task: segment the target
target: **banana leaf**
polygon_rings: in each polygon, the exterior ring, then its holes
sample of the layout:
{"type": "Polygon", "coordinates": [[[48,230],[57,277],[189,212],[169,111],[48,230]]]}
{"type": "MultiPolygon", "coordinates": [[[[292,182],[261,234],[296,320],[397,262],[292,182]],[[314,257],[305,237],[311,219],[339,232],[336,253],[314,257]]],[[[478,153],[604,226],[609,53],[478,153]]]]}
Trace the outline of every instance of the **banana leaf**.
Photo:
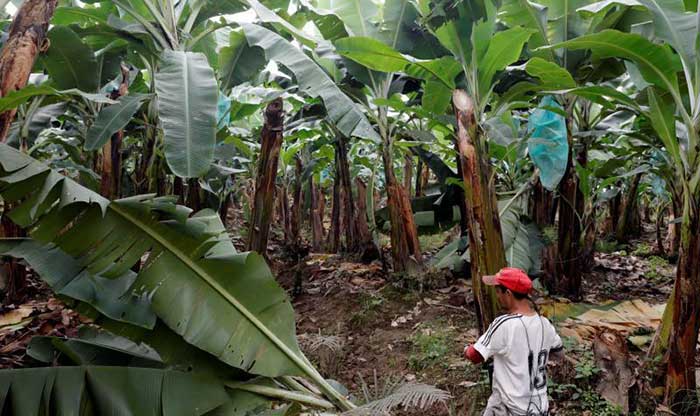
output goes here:
{"type": "Polygon", "coordinates": [[[149,300],[147,296],[133,296],[130,289],[137,276],[133,271],[127,270],[121,275],[116,278],[108,278],[88,271],[76,260],[53,245],[46,245],[40,244],[30,239],[0,239],[0,255],[4,255],[22,259],[50,286],[55,293],[88,303],[102,314],[114,320],[120,321],[147,328],[153,328],[157,318],[151,309],[149,300]]]}
{"type": "MultiPolygon", "coordinates": [[[[459,210],[457,206],[457,196],[453,189],[449,188],[446,193],[411,199],[411,205],[419,234],[432,234],[441,232],[452,227],[459,221],[460,217],[459,210]]],[[[384,232],[389,232],[389,216],[388,207],[383,207],[375,212],[375,220],[380,230],[384,232]]]]}
{"type": "Polygon", "coordinates": [[[127,339],[93,327],[84,326],[79,329],[78,338],[64,338],[44,336],[34,336],[27,347],[27,354],[36,360],[46,363],[62,362],[68,365],[112,365],[157,368],[166,368],[157,351],[145,344],[139,344],[127,339]]]}
{"type": "MultiPolygon", "coordinates": [[[[540,231],[537,226],[522,214],[522,207],[514,204],[500,214],[501,229],[507,262],[509,266],[522,269],[532,275],[539,274],[541,267],[541,252],[543,245],[540,231]]],[[[458,237],[440,250],[430,262],[431,266],[438,268],[447,268],[457,272],[463,269],[464,263],[469,261],[468,241],[462,237],[458,237]]],[[[508,201],[499,201],[499,209],[503,210],[508,201]]],[[[459,221],[459,211],[455,210],[456,221],[459,221]]]]}
{"type": "Polygon", "coordinates": [[[101,366],[82,366],[76,367],[33,368],[0,371],[0,406],[6,415],[29,416],[50,414],[63,415],[203,415],[228,402],[229,398],[222,383],[216,378],[170,370],[148,368],[101,366]]]}
{"type": "Polygon", "coordinates": [[[312,97],[320,97],[323,101],[326,108],[328,118],[345,136],[364,138],[377,142],[381,141],[379,136],[365,116],[357,106],[312,59],[307,56],[303,52],[279,35],[260,26],[249,24],[242,24],[243,30],[250,46],[257,46],[263,49],[267,58],[276,60],[293,72],[299,84],[300,91],[312,97]]]}
{"type": "Polygon", "coordinates": [[[190,343],[232,366],[253,374],[274,377],[285,375],[306,375],[316,382],[323,391],[344,408],[352,408],[351,404],[322,378],[300,351],[295,334],[294,313],[286,294],[277,284],[262,257],[254,253],[237,253],[216,213],[208,209],[191,216],[191,209],[175,205],[172,198],[157,198],[147,195],[131,197],[111,202],[42,164],[6,145],[0,145],[0,194],[6,201],[16,203],[16,207],[8,216],[23,227],[31,227],[31,237],[42,243],[52,243],[77,260],[90,272],[117,279],[145,256],[145,261],[132,286],[132,294],[149,296],[153,312],[173,331],[190,343]]]}

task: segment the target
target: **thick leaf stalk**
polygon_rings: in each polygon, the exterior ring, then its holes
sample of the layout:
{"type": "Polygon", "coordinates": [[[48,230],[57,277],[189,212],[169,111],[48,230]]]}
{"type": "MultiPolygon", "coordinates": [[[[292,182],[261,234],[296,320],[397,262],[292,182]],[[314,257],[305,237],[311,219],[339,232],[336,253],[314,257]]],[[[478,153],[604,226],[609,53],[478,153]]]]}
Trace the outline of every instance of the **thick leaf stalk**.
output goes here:
{"type": "Polygon", "coordinates": [[[495,191],[489,181],[491,177],[485,145],[479,136],[474,113],[473,102],[466,92],[456,89],[453,94],[453,103],[458,125],[456,146],[460,157],[461,172],[464,183],[464,193],[469,241],[472,282],[473,292],[476,300],[477,312],[481,331],[485,330],[496,315],[498,308],[494,290],[484,285],[481,280],[482,276],[495,274],[506,265],[505,252],[495,191]]]}
{"type": "Polygon", "coordinates": [[[422,254],[420,248],[417,231],[409,196],[394,174],[392,152],[390,142],[385,141],[382,150],[387,196],[387,205],[391,228],[391,245],[394,270],[398,272],[414,272],[422,263],[422,254]]]}
{"type": "MultiPolygon", "coordinates": [[[[9,93],[23,88],[27,83],[36,59],[42,49],[46,47],[45,43],[48,27],[57,5],[57,0],[27,0],[19,9],[9,29],[9,36],[4,45],[0,57],[0,93],[3,98],[9,93]]],[[[0,142],[4,142],[6,138],[17,111],[16,107],[0,114],[0,142]]]]}
{"type": "MultiPolygon", "coordinates": [[[[559,185],[559,205],[558,244],[557,259],[555,265],[555,279],[550,285],[553,292],[571,297],[573,299],[579,299],[581,295],[581,281],[582,277],[581,258],[581,240],[582,230],[580,216],[583,211],[584,199],[579,186],[579,180],[574,165],[572,154],[569,151],[569,158],[566,171],[559,185]]],[[[567,125],[569,133],[568,137],[570,149],[574,141],[571,135],[571,126],[567,125]]]]}
{"type": "MultiPolygon", "coordinates": [[[[257,165],[257,171],[254,203],[251,216],[249,232],[248,250],[255,251],[265,256],[267,249],[267,244],[270,226],[273,218],[274,211],[275,186],[279,161],[279,157],[283,139],[283,102],[280,97],[269,103],[265,110],[265,122],[261,134],[261,147],[259,159],[257,165]]],[[[287,198],[286,194],[280,197],[287,198]]]]}
{"type": "Polygon", "coordinates": [[[691,414],[699,408],[696,390],[696,348],[700,326],[700,205],[690,195],[686,195],[685,199],[683,220],[681,226],[681,242],[679,254],[679,261],[673,293],[672,306],[672,326],[668,342],[668,362],[666,382],[666,401],[671,404],[672,410],[679,414],[691,414]]]}

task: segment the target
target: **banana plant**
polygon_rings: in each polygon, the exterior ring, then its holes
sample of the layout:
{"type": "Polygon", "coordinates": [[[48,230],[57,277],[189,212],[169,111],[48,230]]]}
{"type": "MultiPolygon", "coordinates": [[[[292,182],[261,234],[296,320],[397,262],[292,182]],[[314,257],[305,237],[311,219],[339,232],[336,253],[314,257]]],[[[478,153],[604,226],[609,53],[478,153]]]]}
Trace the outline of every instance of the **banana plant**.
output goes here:
{"type": "Polygon", "coordinates": [[[495,88],[504,69],[520,59],[523,47],[535,31],[521,25],[513,25],[505,30],[500,30],[496,23],[498,10],[494,2],[487,0],[467,4],[461,3],[451,8],[447,2],[440,2],[436,8],[429,2],[420,2],[421,19],[426,27],[451,54],[451,58],[461,70],[462,88],[453,94],[452,101],[457,119],[455,148],[458,152],[458,162],[464,185],[464,193],[469,241],[472,279],[478,307],[483,318],[479,325],[485,328],[494,317],[497,310],[494,292],[482,286],[479,276],[496,272],[506,264],[504,242],[499,218],[495,186],[491,180],[486,123],[489,118],[502,116],[502,112],[493,111],[496,99],[502,91],[495,88]],[[482,236],[477,236],[475,230],[481,230],[482,236]],[[439,13],[450,9],[451,13],[439,13]]]}
{"type": "Polygon", "coordinates": [[[435,98],[434,105],[445,107],[447,103],[444,92],[454,85],[455,68],[447,63],[433,59],[435,51],[440,49],[432,37],[419,35],[415,22],[419,12],[412,2],[404,0],[392,0],[380,5],[363,1],[342,2],[330,1],[309,2],[309,7],[319,16],[330,16],[343,24],[344,32],[331,38],[336,52],[347,58],[341,63],[353,79],[362,83],[366,88],[365,92],[359,92],[358,100],[364,103],[365,110],[377,127],[381,140],[376,140],[382,156],[391,227],[392,255],[396,271],[408,271],[422,262],[416,230],[406,190],[399,184],[395,176],[393,154],[398,132],[395,121],[391,120],[388,106],[381,100],[387,100],[402,83],[396,82],[394,74],[410,72],[420,78],[426,78],[441,88],[442,95],[435,98]],[[409,52],[417,57],[404,55],[409,52]],[[364,97],[368,92],[369,100],[364,97]]]}
{"type": "MultiPolygon", "coordinates": [[[[582,51],[563,49],[552,49],[547,46],[608,28],[632,24],[627,9],[613,10],[607,5],[593,5],[593,0],[532,1],[520,0],[508,0],[503,3],[500,16],[508,26],[523,25],[535,31],[528,44],[529,61],[516,69],[526,79],[515,86],[505,95],[498,105],[504,109],[529,98],[529,94],[556,91],[568,91],[578,86],[588,88],[588,83],[595,84],[594,88],[611,89],[611,85],[601,85],[604,81],[616,78],[625,71],[625,66],[614,60],[593,61],[582,51]]],[[[596,121],[593,116],[599,112],[583,94],[563,93],[556,96],[566,118],[568,154],[567,163],[559,168],[558,181],[546,183],[544,187],[547,191],[537,192],[538,200],[533,201],[536,206],[548,207],[553,205],[554,190],[558,199],[558,215],[561,225],[558,229],[556,260],[546,262],[550,267],[543,272],[547,275],[548,288],[554,292],[576,298],[580,297],[582,267],[578,263],[580,249],[586,251],[585,232],[587,225],[580,222],[585,214],[585,203],[577,173],[577,160],[585,163],[589,140],[578,140],[578,133],[591,130],[596,121]]],[[[534,159],[536,166],[545,174],[539,160],[534,159]]],[[[540,227],[549,227],[553,225],[549,219],[540,227]]]]}
{"type": "MultiPolygon", "coordinates": [[[[694,40],[698,38],[697,5],[688,9],[682,0],[655,1],[640,0],[636,2],[647,10],[653,17],[646,26],[651,29],[642,34],[607,30],[554,45],[554,49],[589,50],[595,59],[616,58],[633,64],[647,85],[645,89],[648,105],[640,112],[651,124],[664,148],[672,159],[675,178],[681,186],[682,204],[680,255],[673,295],[667,306],[667,315],[672,317],[668,345],[668,361],[666,384],[666,400],[681,412],[686,400],[692,400],[688,392],[695,388],[694,357],[700,323],[698,312],[700,308],[700,266],[697,260],[700,243],[700,160],[697,143],[700,115],[697,46],[694,40]]],[[[620,102],[610,94],[595,94],[620,102]]],[[[613,2],[618,7],[631,7],[620,2],[613,2]]]]}
{"type": "Polygon", "coordinates": [[[113,297],[148,299],[152,311],[168,328],[190,344],[212,355],[225,364],[253,374],[271,377],[299,375],[308,377],[342,409],[353,408],[352,404],[319,375],[300,351],[295,335],[293,312],[284,291],[276,284],[264,261],[259,255],[236,252],[216,213],[207,210],[191,215],[191,210],[174,204],[170,198],[156,198],[148,195],[132,197],[111,202],[7,145],[0,147],[0,193],[4,200],[17,205],[8,215],[15,223],[31,230],[31,238],[42,244],[51,244],[79,263],[80,267],[64,270],[69,265],[51,264],[65,273],[61,285],[77,285],[85,272],[120,281],[122,293],[113,297]],[[146,255],[146,259],[136,277],[128,271],[146,255]],[[246,288],[257,287],[254,297],[246,288]]]}
{"type": "MultiPolygon", "coordinates": [[[[262,54],[245,43],[240,33],[232,32],[228,43],[217,57],[216,31],[232,25],[215,23],[209,19],[219,15],[243,11],[243,4],[236,2],[218,3],[206,0],[186,2],[143,0],[106,0],[82,6],[62,6],[57,9],[48,37],[52,45],[40,59],[48,73],[51,85],[59,89],[75,88],[88,93],[94,93],[118,74],[121,61],[128,60],[149,75],[148,91],[159,98],[148,105],[149,125],[162,125],[164,154],[170,171],[183,178],[198,177],[208,172],[213,159],[216,140],[216,108],[219,91],[216,70],[225,90],[256,75],[264,62],[262,54]]],[[[85,144],[86,150],[92,151],[101,147],[114,132],[124,127],[144,102],[144,98],[130,95],[111,106],[95,106],[96,125],[85,144]]],[[[152,132],[149,146],[158,146],[161,140],[152,132]]]]}

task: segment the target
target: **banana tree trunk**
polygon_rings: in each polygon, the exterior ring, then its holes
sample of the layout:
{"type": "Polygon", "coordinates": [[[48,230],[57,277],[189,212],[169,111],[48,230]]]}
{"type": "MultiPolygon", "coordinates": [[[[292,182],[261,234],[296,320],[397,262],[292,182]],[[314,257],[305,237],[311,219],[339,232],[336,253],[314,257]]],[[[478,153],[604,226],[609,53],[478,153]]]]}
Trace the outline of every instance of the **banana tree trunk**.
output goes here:
{"type": "Polygon", "coordinates": [[[413,161],[411,155],[406,155],[404,161],[404,167],[403,184],[405,191],[406,189],[407,194],[411,195],[413,178],[413,161]]]}
{"type": "Polygon", "coordinates": [[[173,194],[178,197],[178,199],[177,203],[180,204],[184,205],[186,196],[185,191],[185,189],[182,178],[176,176],[174,179],[173,184],[173,194]]]}
{"type": "Polygon", "coordinates": [[[595,251],[595,244],[597,232],[596,217],[596,213],[597,209],[594,205],[592,208],[587,208],[591,210],[590,214],[587,218],[583,234],[581,254],[581,264],[583,271],[590,272],[595,265],[595,261],[594,257],[595,251]]]}
{"type": "Polygon", "coordinates": [[[108,199],[117,199],[119,196],[121,169],[121,146],[124,132],[120,131],[113,135],[109,141],[103,146],[102,153],[101,185],[100,193],[108,199]]]}
{"type": "MultiPolygon", "coordinates": [[[[467,206],[463,188],[459,187],[453,187],[457,189],[453,192],[456,192],[455,198],[457,199],[458,203],[458,207],[460,214],[460,237],[468,237],[468,221],[467,206]]],[[[463,160],[456,142],[455,145],[455,149],[457,153],[456,160],[456,164],[457,168],[458,178],[464,178],[463,173],[463,169],[461,160],[463,160]]]]}
{"type": "Polygon", "coordinates": [[[341,200],[342,196],[339,180],[336,176],[334,180],[333,189],[331,215],[331,223],[326,243],[326,251],[329,253],[337,253],[340,248],[340,236],[342,232],[344,224],[341,221],[340,211],[343,204],[341,200]]]}
{"type": "Polygon", "coordinates": [[[463,90],[455,90],[453,94],[453,103],[457,121],[457,147],[464,186],[464,194],[469,242],[472,284],[472,289],[475,299],[476,311],[481,331],[485,330],[495,317],[498,307],[493,288],[482,285],[481,276],[494,274],[506,266],[505,253],[501,230],[499,214],[495,191],[489,180],[491,176],[487,150],[483,137],[480,137],[475,117],[472,99],[463,90]]]}
{"type": "Polygon", "coordinates": [[[196,212],[201,210],[203,207],[203,199],[201,193],[201,187],[197,178],[191,178],[188,180],[187,193],[187,206],[192,209],[196,212]]]}
{"type": "MultiPolygon", "coordinates": [[[[539,177],[533,186],[533,188],[530,199],[530,216],[539,229],[543,231],[553,227],[557,208],[553,193],[544,188],[539,177]]],[[[553,287],[556,274],[556,246],[553,241],[547,241],[541,252],[542,273],[543,271],[542,281],[548,287],[553,287]]]]}
{"type": "Polygon", "coordinates": [[[677,414],[695,414],[698,409],[698,403],[695,368],[697,351],[698,333],[700,326],[700,203],[694,198],[688,195],[684,204],[683,221],[681,225],[681,241],[677,271],[673,294],[672,327],[668,342],[668,362],[666,384],[666,400],[677,414]]]}
{"type": "MultiPolygon", "coordinates": [[[[555,285],[551,288],[554,293],[566,296],[572,299],[579,299],[581,295],[581,285],[582,271],[580,263],[582,226],[580,220],[580,216],[583,212],[583,205],[584,199],[579,187],[578,178],[574,166],[572,152],[570,152],[566,171],[559,186],[559,211],[558,244],[555,285]]],[[[567,120],[569,147],[573,149],[573,140],[571,134],[571,119],[567,120]]]]}
{"type": "MultiPolygon", "coordinates": [[[[27,0],[19,9],[9,29],[9,36],[0,55],[0,94],[4,97],[9,93],[23,88],[27,83],[37,57],[42,50],[48,47],[46,43],[46,33],[58,2],[57,0],[27,0]]],[[[4,142],[9,131],[17,110],[13,109],[0,114],[0,142],[4,142]]]]}
{"type": "Polygon", "coordinates": [[[291,232],[291,223],[289,201],[287,195],[288,189],[286,185],[276,186],[276,193],[277,197],[275,202],[277,206],[277,219],[276,223],[281,225],[284,233],[285,242],[289,244],[293,243],[291,232]]]}
{"type": "Polygon", "coordinates": [[[622,193],[620,192],[608,202],[608,207],[610,223],[610,228],[605,232],[609,232],[610,235],[614,235],[617,229],[619,221],[619,217],[622,210],[621,208],[622,204],[622,193]]]}
{"type": "Polygon", "coordinates": [[[416,172],[417,172],[415,182],[415,194],[416,198],[422,197],[424,188],[423,181],[424,164],[420,158],[418,160],[416,172]]]}
{"type": "Polygon", "coordinates": [[[372,234],[367,220],[368,216],[367,201],[367,187],[361,178],[356,177],[355,180],[357,191],[355,218],[358,246],[358,252],[362,261],[369,262],[379,258],[380,255],[379,250],[374,242],[372,234]]]}
{"type": "Polygon", "coordinates": [[[669,224],[668,247],[669,245],[668,255],[671,257],[676,256],[679,252],[680,243],[681,237],[680,227],[676,220],[678,218],[680,218],[681,210],[681,203],[677,201],[680,199],[674,196],[672,199],[671,214],[671,220],[669,224]]]}
{"type": "Polygon", "coordinates": [[[350,174],[350,171],[347,152],[347,140],[340,135],[335,145],[336,149],[336,176],[340,186],[341,210],[341,223],[344,227],[345,241],[345,250],[353,253],[358,250],[357,233],[357,226],[354,222],[355,212],[350,174]]]}
{"type": "Polygon", "coordinates": [[[665,256],[665,251],[662,230],[664,224],[664,220],[666,211],[666,207],[657,210],[655,222],[656,241],[657,249],[657,254],[662,257],[665,256]]]}
{"type": "Polygon", "coordinates": [[[385,138],[382,148],[382,154],[386,184],[387,198],[391,229],[391,244],[394,272],[412,272],[422,264],[422,255],[418,239],[417,229],[414,219],[409,197],[406,191],[398,181],[394,173],[394,169],[390,138],[385,138]]]}
{"type": "Polygon", "coordinates": [[[273,218],[275,182],[277,174],[279,158],[283,136],[283,103],[281,98],[277,98],[267,105],[265,112],[265,121],[261,134],[261,150],[258,162],[254,202],[249,230],[248,251],[254,251],[266,256],[267,245],[270,225],[273,218]]]}
{"type": "MultiPolygon", "coordinates": [[[[123,137],[123,131],[121,130],[112,136],[108,142],[103,146],[102,153],[101,188],[101,194],[109,199],[118,199],[120,196],[121,186],[121,167],[122,163],[121,148],[123,137]]],[[[118,89],[114,91],[110,95],[111,100],[116,100],[128,94],[129,80],[129,69],[122,65],[121,68],[122,80],[118,89]]]]}
{"type": "Polygon", "coordinates": [[[300,234],[303,198],[302,197],[302,181],[303,168],[301,158],[297,157],[295,159],[295,180],[293,188],[293,200],[290,217],[291,225],[291,237],[293,240],[296,247],[298,248],[301,243],[301,239],[300,234]]]}
{"type": "MultiPolygon", "coordinates": [[[[57,4],[57,0],[27,0],[19,9],[9,29],[9,35],[3,47],[0,56],[0,96],[4,97],[11,92],[18,90],[26,86],[37,56],[46,46],[46,33],[57,4]]],[[[7,286],[6,295],[3,300],[7,304],[21,301],[26,279],[26,269],[14,259],[8,259],[2,263],[3,273],[7,286]]],[[[0,114],[0,143],[5,142],[18,109],[14,108],[0,114]]],[[[5,214],[0,219],[0,237],[6,238],[19,237],[23,236],[23,230],[12,223],[5,214]]],[[[4,207],[6,214],[10,209],[10,205],[4,207]]]]}
{"type": "Polygon", "coordinates": [[[317,186],[313,180],[313,174],[310,178],[311,208],[310,218],[311,216],[312,241],[312,248],[314,252],[320,252],[322,248],[322,243],[324,236],[323,220],[324,204],[324,199],[321,188],[317,186]]]}
{"type": "Polygon", "coordinates": [[[630,237],[634,234],[634,214],[638,207],[637,200],[637,193],[643,174],[642,172],[634,176],[626,193],[621,208],[621,212],[616,225],[615,234],[616,240],[619,242],[628,242],[630,237]]]}

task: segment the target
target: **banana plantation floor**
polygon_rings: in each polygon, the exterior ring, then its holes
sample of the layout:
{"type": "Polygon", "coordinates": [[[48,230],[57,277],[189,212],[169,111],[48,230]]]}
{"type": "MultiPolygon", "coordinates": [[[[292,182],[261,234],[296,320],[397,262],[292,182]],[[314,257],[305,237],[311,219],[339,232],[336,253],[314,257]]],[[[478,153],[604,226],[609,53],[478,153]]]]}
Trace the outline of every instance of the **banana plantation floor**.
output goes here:
{"type": "MultiPolygon", "coordinates": [[[[371,264],[356,263],[340,255],[310,254],[299,263],[281,260],[283,250],[274,246],[270,252],[279,280],[292,293],[296,277],[302,275],[302,293],[294,298],[298,335],[304,349],[325,375],[338,380],[363,399],[367,390],[372,398],[377,398],[388,385],[410,381],[432,384],[449,391],[454,397],[450,410],[443,407],[434,410],[430,415],[479,415],[489,394],[487,373],[467,362],[461,355],[464,345],[475,341],[477,336],[470,284],[448,273],[430,272],[421,275],[421,280],[397,281],[384,271],[379,261],[371,264]]],[[[594,267],[585,276],[585,297],[581,303],[572,304],[562,299],[539,299],[540,308],[556,322],[565,340],[567,357],[565,361],[550,368],[550,392],[554,399],[552,405],[554,415],[618,415],[595,391],[601,379],[592,350],[593,341],[600,328],[613,327],[626,335],[631,369],[637,368],[651,340],[673,282],[674,266],[665,259],[654,255],[650,229],[641,238],[625,247],[602,243],[594,267]]],[[[446,236],[434,236],[421,241],[433,254],[440,248],[446,236]]],[[[652,414],[656,406],[650,398],[645,398],[643,415],[652,414]]],[[[610,387],[601,387],[600,391],[610,395],[610,387]]],[[[425,411],[407,414],[425,415],[425,411]]]]}
{"type": "MultiPolygon", "coordinates": [[[[297,317],[297,333],[302,347],[325,376],[339,381],[361,400],[381,397],[382,393],[399,383],[411,381],[431,384],[450,392],[454,398],[449,407],[435,408],[431,415],[477,415],[484,405],[489,393],[487,372],[466,362],[460,355],[464,345],[475,341],[477,335],[470,284],[448,272],[429,272],[421,275],[421,279],[397,280],[384,271],[380,261],[369,264],[356,263],[343,256],[312,253],[297,262],[288,260],[280,237],[277,233],[270,246],[270,260],[281,284],[292,294],[296,278],[302,277],[301,293],[292,298],[297,317]]],[[[675,268],[664,259],[654,256],[650,236],[646,232],[641,240],[633,242],[624,251],[612,244],[601,244],[594,268],[584,276],[586,298],[580,303],[572,304],[560,299],[539,299],[541,310],[557,322],[567,350],[567,360],[550,367],[550,392],[554,399],[552,405],[553,415],[616,415],[596,391],[601,378],[592,349],[593,339],[601,327],[612,327],[623,332],[630,355],[630,368],[636,368],[642,359],[671,288],[675,268]]],[[[66,306],[38,281],[32,278],[26,302],[21,305],[11,305],[0,312],[0,368],[15,368],[36,365],[24,350],[28,341],[33,335],[76,336],[78,325],[90,321],[66,306]]],[[[445,243],[446,235],[426,237],[422,242],[429,253],[434,253],[445,243]]],[[[645,398],[643,414],[653,414],[654,404],[651,398],[645,398]]],[[[610,385],[599,389],[609,396],[610,385]]]]}

